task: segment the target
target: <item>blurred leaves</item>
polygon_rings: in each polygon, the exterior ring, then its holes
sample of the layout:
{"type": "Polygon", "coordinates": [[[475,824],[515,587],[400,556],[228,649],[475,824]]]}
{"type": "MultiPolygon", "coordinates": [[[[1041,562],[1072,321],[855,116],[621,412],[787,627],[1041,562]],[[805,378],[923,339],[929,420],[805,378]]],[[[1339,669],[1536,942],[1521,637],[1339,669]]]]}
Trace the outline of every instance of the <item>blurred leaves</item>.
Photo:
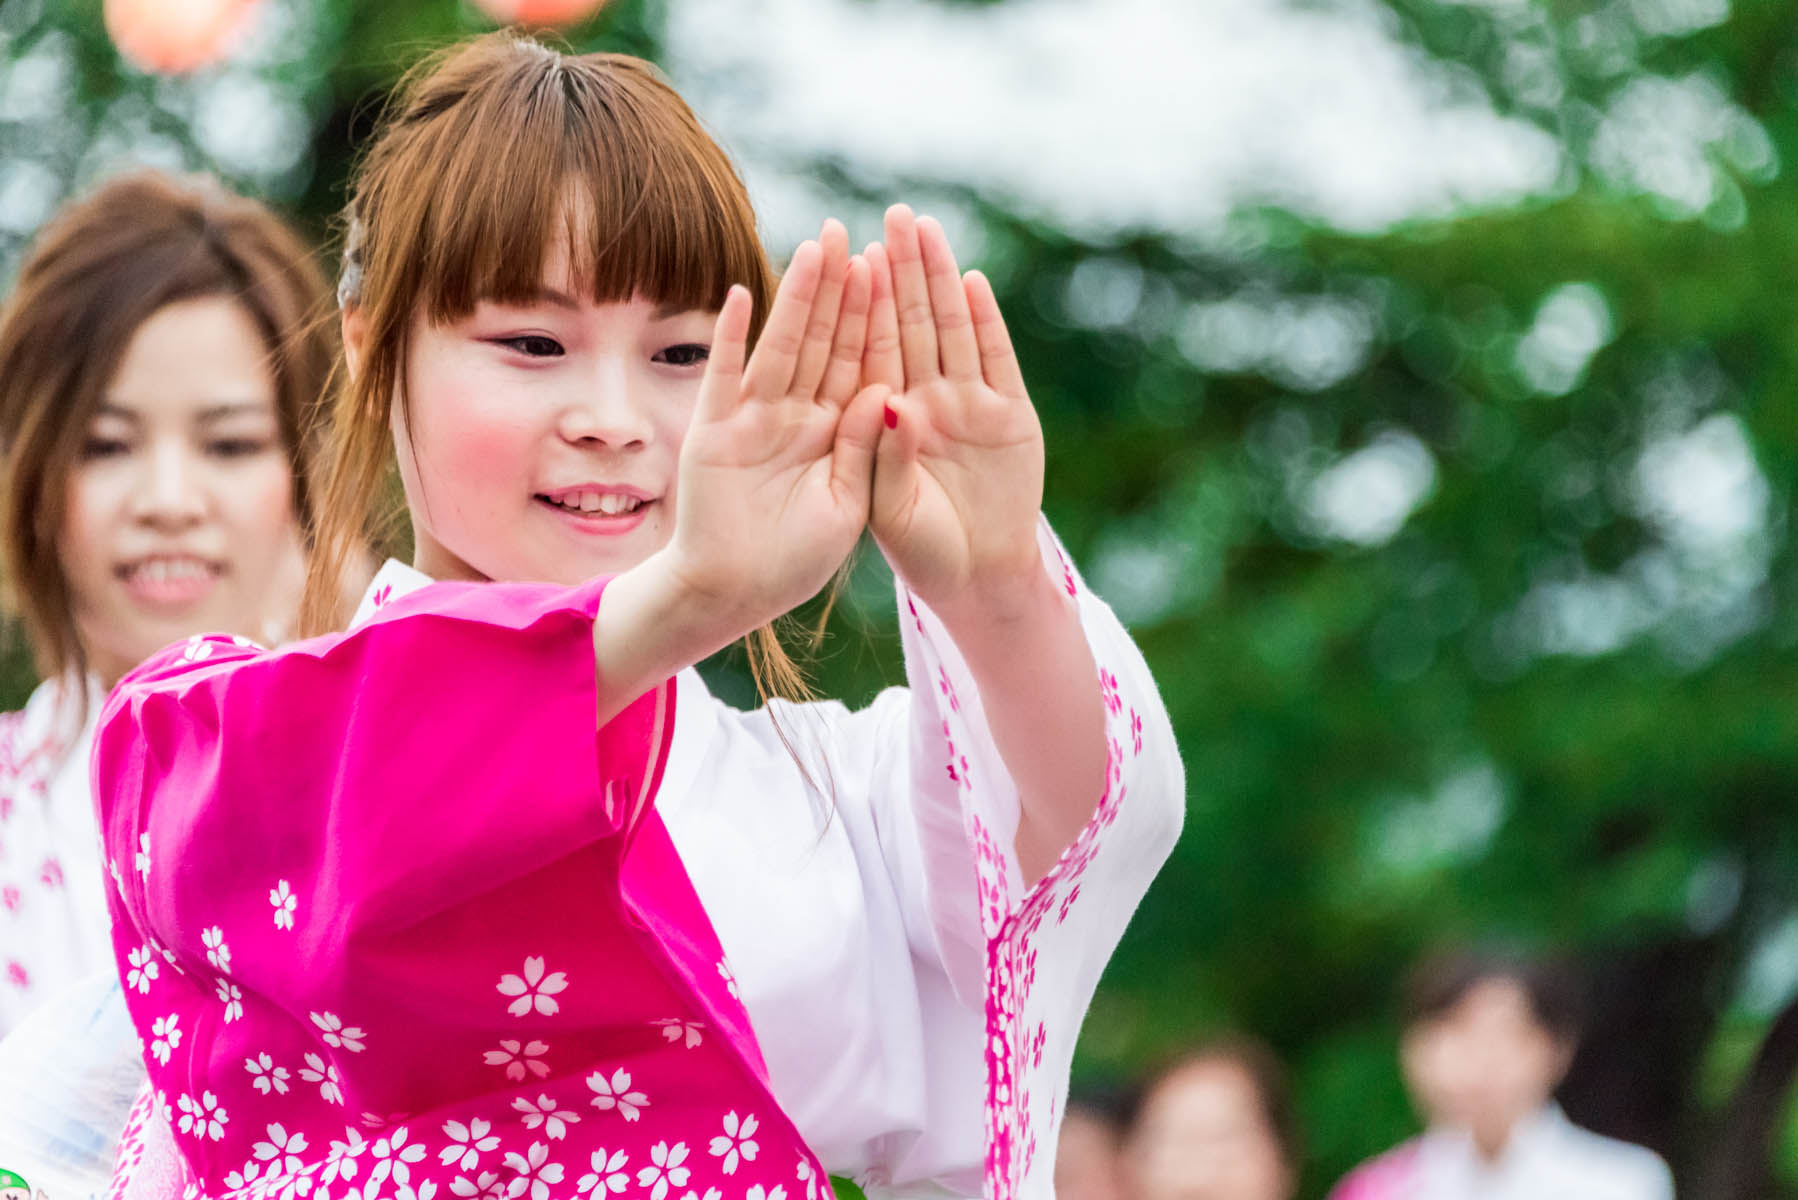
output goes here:
{"type": "MultiPolygon", "coordinates": [[[[1354,237],[1274,211],[1242,211],[1215,246],[1147,232],[1093,244],[964,191],[1041,412],[1050,450],[1047,510],[1100,589],[1132,624],[1163,688],[1189,768],[1188,830],[1114,961],[1083,1045],[1082,1075],[1113,1078],[1205,1030],[1238,1026],[1270,1038],[1293,1062],[1311,1138],[1306,1195],[1412,1128],[1395,1069],[1395,979],[1421,949],[1444,940],[1494,937],[1584,952],[1621,1028],[1598,1021],[1567,1100],[1585,1120],[1648,1140],[1689,1170],[1769,1017],[1798,993],[1798,946],[1776,936],[1798,913],[1798,718],[1790,699],[1798,581],[1788,508],[1798,448],[1798,27],[1785,0],[1390,0],[1367,10],[1397,37],[1453,67],[1457,84],[1554,135],[1566,164],[1551,191],[1510,208],[1354,237]]],[[[9,269],[37,217],[114,160],[120,139],[275,197],[322,236],[382,87],[422,50],[479,26],[469,7],[448,1],[287,5],[296,27],[213,74],[172,83],[135,76],[109,55],[90,4],[5,0],[0,23],[0,264],[9,269]],[[259,158],[206,118],[232,87],[273,89],[305,135],[289,156],[259,158]]],[[[817,670],[821,690],[861,701],[898,673],[885,566],[869,551],[856,565],[817,670]]],[[[662,4],[621,0],[570,42],[654,55],[662,4]]],[[[884,202],[918,181],[870,180],[831,162],[817,172],[849,202],[884,202]]],[[[1798,1182],[1798,1126],[1788,1121],[1780,1152],[1784,1195],[1798,1182]]],[[[748,698],[740,665],[726,657],[707,669],[729,695],[748,698]]]]}

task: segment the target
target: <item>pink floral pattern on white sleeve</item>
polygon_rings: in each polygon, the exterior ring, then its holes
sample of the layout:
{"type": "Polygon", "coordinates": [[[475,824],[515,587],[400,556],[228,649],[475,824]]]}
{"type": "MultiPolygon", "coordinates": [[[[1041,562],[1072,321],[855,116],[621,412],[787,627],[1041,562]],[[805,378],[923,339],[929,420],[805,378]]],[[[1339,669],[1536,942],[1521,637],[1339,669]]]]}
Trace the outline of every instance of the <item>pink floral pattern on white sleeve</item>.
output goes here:
{"type": "MultiPolygon", "coordinates": [[[[957,975],[956,948],[977,941],[984,949],[981,971],[986,1025],[986,1135],[985,1196],[990,1200],[1051,1196],[1053,1155],[1077,1033],[1100,974],[1142,896],[1177,838],[1184,814],[1184,776],[1164,706],[1138,650],[1106,605],[1087,589],[1046,522],[1039,531],[1046,569],[1076,605],[1098,668],[1095,679],[1067,680],[1067,686],[1097,688],[1105,704],[1107,775],[1092,818],[1043,879],[1026,889],[1011,845],[1018,821],[1018,794],[987,727],[968,668],[934,614],[901,587],[902,630],[913,697],[929,696],[930,708],[917,714],[914,752],[917,804],[959,805],[964,844],[952,847],[931,835],[950,823],[920,821],[933,894],[932,914],[953,980],[957,975]],[[978,931],[968,930],[959,896],[978,917],[978,931]],[[934,756],[943,785],[931,785],[927,761],[934,756]]],[[[958,994],[978,994],[964,976],[958,994]]]]}

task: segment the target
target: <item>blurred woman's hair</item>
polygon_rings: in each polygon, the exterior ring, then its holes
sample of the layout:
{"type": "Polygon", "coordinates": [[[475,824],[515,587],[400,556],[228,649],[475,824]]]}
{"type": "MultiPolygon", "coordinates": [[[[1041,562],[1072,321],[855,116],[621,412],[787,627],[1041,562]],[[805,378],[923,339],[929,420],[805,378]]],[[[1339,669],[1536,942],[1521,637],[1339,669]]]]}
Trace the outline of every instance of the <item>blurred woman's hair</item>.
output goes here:
{"type": "Polygon", "coordinates": [[[1577,971],[1569,961],[1501,947],[1454,947],[1427,954],[1407,975],[1402,987],[1402,1022],[1407,1029],[1443,1018],[1481,984],[1507,981],[1522,990],[1535,1022],[1557,1041],[1570,1045],[1578,1040],[1583,1024],[1583,994],[1577,971]]]}
{"type": "Polygon", "coordinates": [[[1277,1054],[1262,1040],[1236,1032],[1206,1039],[1167,1057],[1147,1072],[1126,1100],[1122,1112],[1126,1138],[1137,1127],[1150,1106],[1164,1089],[1197,1068],[1222,1065],[1237,1070],[1251,1086],[1262,1121],[1286,1166],[1296,1171],[1303,1160],[1303,1139],[1288,1074],[1277,1054]]]}
{"type": "Polygon", "coordinates": [[[304,530],[312,513],[315,414],[336,354],[326,283],[306,244],[266,208],[206,179],[143,171],[116,177],[60,211],[41,231],[23,262],[15,288],[0,313],[0,558],[4,563],[6,605],[21,621],[41,677],[88,669],[57,544],[65,515],[69,482],[103,395],[137,329],[162,307],[184,301],[226,296],[241,306],[262,335],[274,384],[279,431],[292,468],[292,504],[304,530]]]}
{"type": "MultiPolygon", "coordinates": [[[[579,288],[597,304],[641,297],[678,309],[718,310],[732,284],[745,285],[754,300],[752,340],[768,310],[775,285],[746,189],[730,161],[685,103],[649,63],[619,54],[566,54],[515,32],[499,31],[456,45],[422,63],[401,83],[351,181],[340,304],[358,310],[367,330],[359,367],[338,389],[319,507],[318,541],[301,622],[309,634],[332,628],[346,554],[363,539],[391,551],[400,516],[390,420],[394,399],[410,415],[404,368],[414,319],[445,322],[468,316],[480,301],[529,302],[540,294],[543,267],[553,248],[566,246],[579,288]]],[[[770,627],[749,640],[750,662],[762,693],[804,694],[804,684],[770,627]]]]}

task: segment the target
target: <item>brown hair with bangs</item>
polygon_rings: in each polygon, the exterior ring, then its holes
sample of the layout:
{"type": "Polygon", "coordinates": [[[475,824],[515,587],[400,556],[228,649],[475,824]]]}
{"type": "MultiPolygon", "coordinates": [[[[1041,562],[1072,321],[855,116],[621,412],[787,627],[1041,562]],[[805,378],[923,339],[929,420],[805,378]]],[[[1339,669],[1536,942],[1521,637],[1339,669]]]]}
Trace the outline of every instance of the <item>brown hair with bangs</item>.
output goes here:
{"type": "MultiPolygon", "coordinates": [[[[411,320],[420,312],[436,323],[464,318],[482,300],[528,302],[540,292],[542,266],[558,239],[566,243],[578,286],[600,304],[641,296],[663,305],[715,311],[733,283],[747,286],[754,300],[753,341],[773,295],[773,279],[746,190],[726,155],[684,102],[648,62],[620,54],[569,55],[510,30],[459,43],[422,63],[403,80],[351,182],[340,303],[358,308],[367,329],[359,371],[345,377],[334,404],[312,566],[302,618],[306,633],[324,632],[339,623],[340,577],[349,553],[365,539],[390,552],[400,510],[390,420],[394,397],[410,416],[404,373],[411,320]]],[[[749,639],[750,662],[762,694],[804,692],[803,681],[769,628],[749,639]]]]}
{"type": "Polygon", "coordinates": [[[0,460],[6,479],[0,494],[0,552],[5,558],[7,606],[21,619],[41,677],[88,669],[58,548],[71,475],[95,413],[131,339],[144,321],[168,304],[223,295],[239,303],[263,336],[275,385],[277,422],[291,466],[294,512],[305,530],[312,510],[310,431],[315,409],[328,381],[336,346],[325,281],[305,244],[261,204],[229,192],[210,179],[143,171],[117,177],[63,210],[44,228],[23,263],[16,286],[0,315],[0,460]]]}

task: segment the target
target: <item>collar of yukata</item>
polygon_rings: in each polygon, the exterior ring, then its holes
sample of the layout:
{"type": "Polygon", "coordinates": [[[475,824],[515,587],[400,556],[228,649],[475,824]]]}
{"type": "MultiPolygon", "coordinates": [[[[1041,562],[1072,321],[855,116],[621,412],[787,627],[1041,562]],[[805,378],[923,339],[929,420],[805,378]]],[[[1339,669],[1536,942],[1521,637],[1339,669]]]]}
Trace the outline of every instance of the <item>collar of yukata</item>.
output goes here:
{"type": "Polygon", "coordinates": [[[434,582],[432,578],[409,565],[390,558],[379,569],[366,589],[350,624],[354,628],[369,619],[378,610],[394,600],[418,590],[434,582]]]}

